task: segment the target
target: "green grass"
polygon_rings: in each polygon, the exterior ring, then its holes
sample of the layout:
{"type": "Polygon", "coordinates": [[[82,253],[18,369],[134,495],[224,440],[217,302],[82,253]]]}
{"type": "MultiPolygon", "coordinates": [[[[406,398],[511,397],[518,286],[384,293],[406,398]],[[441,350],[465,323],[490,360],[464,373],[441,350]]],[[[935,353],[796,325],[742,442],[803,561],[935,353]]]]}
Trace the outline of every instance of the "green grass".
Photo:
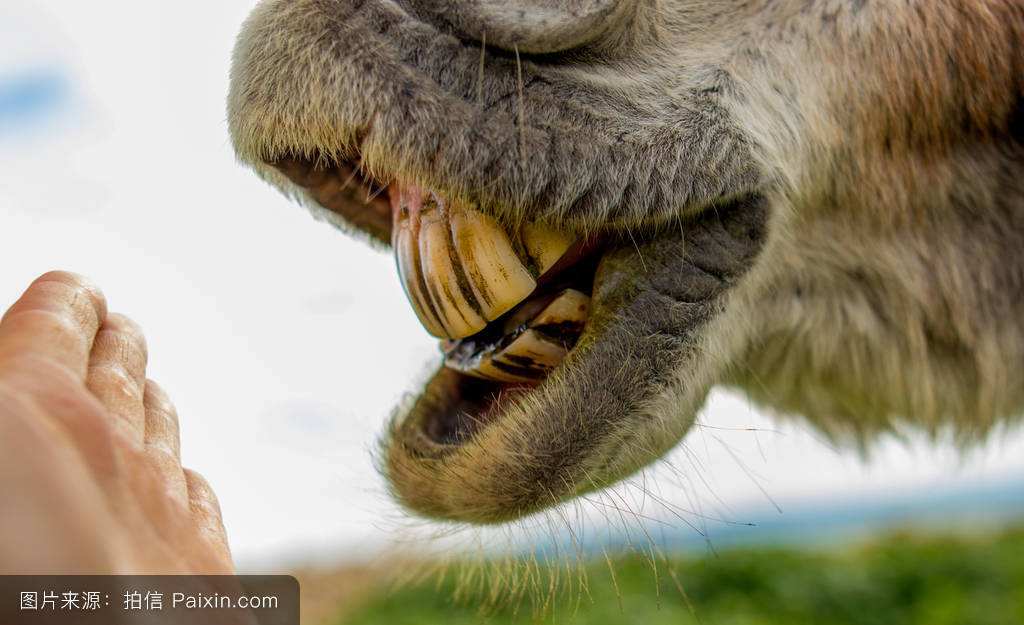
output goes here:
{"type": "MultiPolygon", "coordinates": [[[[572,623],[588,625],[783,625],[1024,625],[1024,527],[979,537],[890,534],[867,545],[826,552],[770,548],[732,549],[708,557],[680,556],[659,562],[656,577],[649,560],[637,555],[612,560],[614,579],[604,559],[585,563],[588,592],[579,592],[578,575],[573,575],[573,588],[563,590],[548,609],[541,608],[548,593],[529,589],[517,600],[490,602],[478,592],[455,600],[456,591],[479,587],[480,574],[473,576],[477,583],[461,584],[456,580],[474,570],[468,565],[454,566],[440,582],[436,579],[380,593],[342,621],[346,625],[462,625],[481,623],[572,623]]],[[[512,585],[506,580],[498,585],[507,591],[512,585]]],[[[568,578],[563,567],[560,579],[568,578]]]]}

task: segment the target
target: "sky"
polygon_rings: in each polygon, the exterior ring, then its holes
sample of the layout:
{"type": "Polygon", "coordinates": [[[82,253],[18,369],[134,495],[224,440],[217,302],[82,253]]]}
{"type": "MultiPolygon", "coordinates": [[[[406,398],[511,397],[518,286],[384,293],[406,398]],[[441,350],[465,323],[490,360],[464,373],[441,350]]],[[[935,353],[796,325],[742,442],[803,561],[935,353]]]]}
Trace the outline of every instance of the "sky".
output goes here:
{"type": "MultiPolygon", "coordinates": [[[[204,474],[218,491],[236,560],[255,571],[305,559],[366,558],[448,528],[410,520],[389,498],[373,461],[374,446],[392,407],[436,366],[440,355],[405,301],[391,256],[346,238],[276,192],[235,161],[226,131],[225,102],[232,41],[253,0],[107,0],[101,4],[67,0],[4,0],[0,10],[0,301],[8,305],[35,276],[55,267],[87,274],[103,288],[112,310],[129,314],[145,328],[150,348],[149,375],[172,394],[180,415],[184,463],[204,474]]],[[[744,511],[767,504],[784,511],[856,497],[895,496],[1024,477],[1024,431],[1006,432],[965,454],[946,441],[930,442],[917,435],[879,441],[866,460],[853,451],[833,448],[805,425],[776,423],[736,395],[715,391],[699,419],[708,426],[691,435],[667,463],[638,479],[662,504],[633,500],[647,514],[681,522],[681,508],[705,522],[711,517],[743,522],[744,511]]],[[[590,514],[591,522],[600,527],[606,515],[590,514]]],[[[475,533],[455,543],[481,540],[475,533]]],[[[636,498],[639,487],[620,496],[636,498]]]]}

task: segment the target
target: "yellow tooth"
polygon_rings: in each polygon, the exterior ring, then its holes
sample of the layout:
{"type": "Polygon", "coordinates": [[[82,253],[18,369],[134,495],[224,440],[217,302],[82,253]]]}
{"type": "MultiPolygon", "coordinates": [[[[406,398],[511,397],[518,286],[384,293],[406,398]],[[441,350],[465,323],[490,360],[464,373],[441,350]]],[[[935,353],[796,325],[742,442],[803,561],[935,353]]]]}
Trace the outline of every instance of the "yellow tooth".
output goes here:
{"type": "Polygon", "coordinates": [[[535,330],[528,329],[493,357],[495,364],[504,364],[511,368],[536,371],[539,376],[557,366],[564,358],[568,351],[563,346],[551,341],[535,330]]]}
{"type": "Polygon", "coordinates": [[[588,315],[590,297],[583,293],[574,289],[565,289],[528,323],[532,327],[569,322],[585,322],[588,315]]]}
{"type": "Polygon", "coordinates": [[[421,216],[421,229],[419,239],[420,264],[426,287],[435,312],[444,328],[444,335],[450,338],[460,338],[474,334],[485,327],[486,321],[476,308],[476,302],[469,299],[473,293],[465,293],[460,285],[456,267],[453,266],[449,240],[448,228],[438,210],[424,210],[421,216]]]}
{"type": "Polygon", "coordinates": [[[449,216],[451,224],[453,241],[462,267],[483,316],[488,320],[493,320],[522,301],[534,290],[536,283],[532,276],[520,260],[506,234],[494,220],[470,208],[453,207],[449,216]]]}
{"type": "Polygon", "coordinates": [[[559,260],[574,241],[574,237],[567,233],[555,230],[544,225],[527,223],[523,225],[520,232],[520,239],[526,252],[532,260],[540,276],[559,260]]]}
{"type": "Polygon", "coordinates": [[[567,353],[565,348],[553,342],[534,330],[530,329],[524,332],[503,349],[494,354],[485,354],[468,367],[448,360],[449,366],[473,376],[503,382],[535,382],[542,378],[563,360],[567,353]]]}
{"type": "Polygon", "coordinates": [[[572,338],[577,332],[570,326],[577,323],[580,330],[587,319],[590,297],[573,289],[566,289],[560,293],[529,320],[527,328],[506,346],[500,350],[490,347],[467,359],[461,359],[450,349],[456,344],[449,342],[444,350],[449,355],[445,358],[447,366],[474,376],[504,382],[534,382],[542,378],[564,359],[569,349],[558,339],[538,330],[544,326],[569,324],[565,329],[566,339],[572,338]]]}
{"type": "Polygon", "coordinates": [[[538,276],[551,268],[573,243],[573,237],[547,227],[530,224],[524,225],[513,239],[491,218],[465,205],[444,206],[431,194],[414,189],[408,196],[392,197],[393,225],[392,241],[399,271],[407,296],[422,324],[434,336],[456,339],[472,335],[526,299],[536,288],[538,276]]]}
{"type": "Polygon", "coordinates": [[[464,373],[477,377],[495,381],[512,383],[519,382],[535,382],[541,375],[529,377],[510,373],[501,369],[494,364],[491,357],[487,357],[482,359],[476,368],[471,370],[463,370],[464,373]]]}
{"type": "Polygon", "coordinates": [[[418,240],[420,223],[418,211],[411,216],[406,212],[396,214],[393,229],[392,244],[395,251],[398,268],[404,290],[419,320],[429,333],[438,337],[445,337],[445,331],[435,313],[420,270],[418,240]]]}

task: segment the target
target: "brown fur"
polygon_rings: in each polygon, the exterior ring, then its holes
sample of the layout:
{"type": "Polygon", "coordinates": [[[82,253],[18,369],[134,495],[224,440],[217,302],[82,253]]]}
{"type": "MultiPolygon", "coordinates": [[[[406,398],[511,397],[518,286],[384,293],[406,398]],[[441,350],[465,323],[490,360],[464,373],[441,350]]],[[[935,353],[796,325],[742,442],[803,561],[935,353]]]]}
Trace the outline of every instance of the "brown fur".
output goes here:
{"type": "Polygon", "coordinates": [[[384,466],[396,494],[408,507],[431,516],[485,523],[513,518],[620,479],[659,457],[686,433],[712,384],[733,384],[781,415],[802,415],[831,436],[865,443],[881,431],[911,426],[977,440],[998,423],[1016,423],[1024,405],[1024,10],[1015,0],[534,0],[523,8],[548,10],[517,23],[508,3],[402,0],[264,0],[247,22],[236,50],[228,115],[238,155],[264,177],[343,227],[364,208],[352,201],[318,207],[316,191],[294,185],[268,163],[290,158],[331,162],[360,157],[363,168],[385,184],[397,177],[466,199],[508,223],[534,219],[585,232],[600,231],[618,241],[603,259],[595,285],[594,314],[579,349],[535,392],[503,398],[485,424],[468,421],[449,373],[441,371],[397,417],[385,437],[384,466]]]}

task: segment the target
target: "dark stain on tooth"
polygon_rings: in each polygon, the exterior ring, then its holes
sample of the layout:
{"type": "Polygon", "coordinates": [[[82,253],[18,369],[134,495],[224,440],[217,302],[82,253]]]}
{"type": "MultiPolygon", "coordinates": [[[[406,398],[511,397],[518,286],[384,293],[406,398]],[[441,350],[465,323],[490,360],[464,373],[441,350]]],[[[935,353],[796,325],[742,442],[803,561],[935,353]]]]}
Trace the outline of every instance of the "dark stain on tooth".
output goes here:
{"type": "Polygon", "coordinates": [[[437,284],[436,280],[422,282],[426,287],[427,292],[433,304],[432,309],[437,311],[441,327],[446,333],[450,333],[448,321],[445,315],[443,314],[442,297],[436,288],[437,284]]]}
{"type": "MultiPolygon", "coordinates": [[[[442,276],[431,275],[432,280],[427,280],[424,274],[424,280],[430,295],[439,311],[443,310],[442,302],[447,301],[458,316],[464,321],[466,325],[472,327],[473,323],[467,320],[461,309],[460,302],[456,298],[451,283],[442,276]]],[[[445,252],[451,263],[451,241],[444,223],[442,219],[441,226],[446,230],[445,243],[446,248],[445,252]]],[[[445,315],[439,315],[445,332],[452,333],[446,321],[450,321],[445,315]]],[[[425,213],[422,209],[426,207],[425,200],[421,208],[421,216],[425,213]]],[[[421,231],[424,222],[421,218],[421,231]]],[[[425,267],[422,273],[426,274],[425,267]]],[[[432,216],[431,220],[437,219],[432,216]]]]}
{"type": "Polygon", "coordinates": [[[451,226],[450,211],[444,202],[437,200],[440,207],[441,217],[447,239],[446,251],[453,269],[457,285],[467,304],[477,315],[486,320],[482,307],[478,301],[469,281],[462,263],[460,262],[455,243],[451,226]]]}
{"type": "MultiPolygon", "coordinates": [[[[421,310],[426,314],[430,315],[436,327],[444,331],[444,325],[432,299],[421,271],[412,271],[418,288],[415,297],[417,301],[421,302],[422,306],[421,310]]],[[[413,267],[421,267],[420,252],[418,242],[421,229],[421,221],[417,219],[411,223],[410,240],[410,245],[413,267]]]]}
{"type": "Polygon", "coordinates": [[[504,360],[516,365],[527,368],[537,370],[550,368],[547,364],[537,362],[534,358],[527,356],[512,354],[504,354],[500,357],[504,360]]]}
{"type": "Polygon", "coordinates": [[[539,265],[536,259],[530,253],[523,239],[522,228],[515,236],[510,236],[509,239],[512,244],[514,252],[520,261],[534,279],[537,280],[541,274],[539,265]]]}
{"type": "MultiPolygon", "coordinates": [[[[449,235],[451,247],[451,255],[453,264],[457,267],[457,277],[464,277],[468,281],[471,276],[479,292],[479,296],[488,307],[494,307],[494,301],[489,284],[478,271],[479,267],[475,257],[475,248],[471,245],[458,245],[449,219],[449,235]],[[467,270],[467,265],[471,268],[467,270]]],[[[483,317],[483,311],[477,311],[483,317]]]]}
{"type": "Polygon", "coordinates": [[[494,359],[491,362],[496,368],[507,374],[523,378],[532,379],[536,379],[543,376],[548,370],[547,368],[541,369],[534,367],[533,368],[494,359]]]}
{"type": "Polygon", "coordinates": [[[465,316],[462,311],[458,301],[451,287],[451,283],[447,280],[439,279],[432,282],[440,282],[445,298],[449,303],[451,308],[456,312],[466,325],[472,327],[473,324],[465,316]]]}
{"type": "MultiPolygon", "coordinates": [[[[487,306],[493,308],[494,304],[494,298],[488,281],[476,270],[471,270],[467,277],[471,276],[479,291],[479,296],[487,306]]],[[[475,266],[473,263],[474,259],[471,253],[465,259],[465,264],[469,264],[475,266]]]]}
{"type": "Polygon", "coordinates": [[[576,343],[585,326],[585,322],[579,321],[563,321],[565,322],[551,323],[534,326],[531,328],[536,332],[544,339],[562,346],[569,350],[576,343]]]}

